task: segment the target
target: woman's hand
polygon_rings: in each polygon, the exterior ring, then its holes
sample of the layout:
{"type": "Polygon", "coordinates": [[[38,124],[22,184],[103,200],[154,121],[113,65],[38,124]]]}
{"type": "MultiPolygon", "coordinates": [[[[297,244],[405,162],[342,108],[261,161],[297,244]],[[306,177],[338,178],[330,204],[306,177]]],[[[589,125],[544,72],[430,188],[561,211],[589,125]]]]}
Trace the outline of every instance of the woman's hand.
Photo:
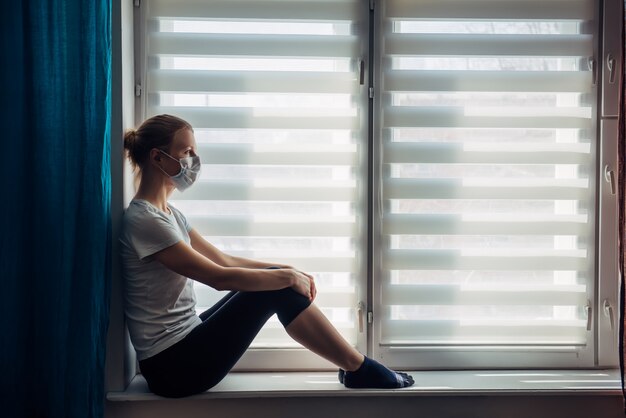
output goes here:
{"type": "Polygon", "coordinates": [[[317,292],[314,279],[315,278],[311,275],[294,269],[290,269],[293,275],[294,284],[290,287],[297,292],[307,297],[311,302],[315,299],[317,292]]]}

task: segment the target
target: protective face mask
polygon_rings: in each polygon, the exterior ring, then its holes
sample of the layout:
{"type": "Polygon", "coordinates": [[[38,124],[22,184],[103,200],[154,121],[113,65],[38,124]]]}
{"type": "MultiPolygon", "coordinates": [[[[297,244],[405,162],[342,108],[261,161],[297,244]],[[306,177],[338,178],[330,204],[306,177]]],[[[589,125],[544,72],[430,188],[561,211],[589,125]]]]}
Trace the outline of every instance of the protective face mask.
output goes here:
{"type": "Polygon", "coordinates": [[[161,150],[158,150],[170,158],[179,162],[181,169],[176,175],[171,176],[159,167],[172,181],[177,189],[182,192],[191,186],[196,180],[200,174],[201,164],[199,156],[194,156],[182,158],[178,160],[165,152],[161,150]]]}

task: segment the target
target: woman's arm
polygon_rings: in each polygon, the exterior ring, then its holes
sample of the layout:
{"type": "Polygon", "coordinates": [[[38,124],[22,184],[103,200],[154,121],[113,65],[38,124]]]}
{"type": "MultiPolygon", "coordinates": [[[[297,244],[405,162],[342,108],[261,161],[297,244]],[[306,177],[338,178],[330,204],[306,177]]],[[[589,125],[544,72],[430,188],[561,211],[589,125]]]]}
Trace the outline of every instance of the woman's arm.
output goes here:
{"type": "Polygon", "coordinates": [[[313,277],[293,269],[255,269],[236,267],[224,267],[194,249],[182,240],[175,244],[150,256],[172,271],[200,282],[219,290],[261,291],[268,290],[277,290],[290,287],[313,301],[316,292],[313,277]]]}
{"type": "Polygon", "coordinates": [[[232,256],[224,253],[204,239],[194,228],[189,233],[191,241],[191,246],[198,252],[211,260],[218,265],[225,267],[236,267],[256,269],[261,269],[271,267],[278,267],[282,269],[291,269],[292,267],[284,264],[270,263],[248,259],[247,258],[232,256]]]}

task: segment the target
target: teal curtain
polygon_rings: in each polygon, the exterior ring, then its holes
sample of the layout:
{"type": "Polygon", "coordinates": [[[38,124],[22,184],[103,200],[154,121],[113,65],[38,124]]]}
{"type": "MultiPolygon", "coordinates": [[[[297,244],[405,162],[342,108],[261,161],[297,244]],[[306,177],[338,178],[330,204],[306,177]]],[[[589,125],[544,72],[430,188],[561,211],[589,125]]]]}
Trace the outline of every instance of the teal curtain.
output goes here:
{"type": "Polygon", "coordinates": [[[0,322],[0,415],[4,417],[99,417],[103,415],[104,393],[104,368],[110,287],[110,125],[111,57],[110,0],[10,0],[0,4],[0,36],[2,59],[0,66],[0,186],[0,322]]]}

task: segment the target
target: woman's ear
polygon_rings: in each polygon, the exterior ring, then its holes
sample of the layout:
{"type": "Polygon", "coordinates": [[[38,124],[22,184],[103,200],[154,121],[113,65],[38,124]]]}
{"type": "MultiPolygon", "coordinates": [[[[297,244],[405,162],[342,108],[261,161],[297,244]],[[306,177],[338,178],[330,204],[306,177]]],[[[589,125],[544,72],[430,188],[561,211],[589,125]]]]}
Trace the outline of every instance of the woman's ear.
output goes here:
{"type": "Polygon", "coordinates": [[[161,162],[161,153],[155,148],[153,148],[150,152],[150,160],[161,162]]]}

